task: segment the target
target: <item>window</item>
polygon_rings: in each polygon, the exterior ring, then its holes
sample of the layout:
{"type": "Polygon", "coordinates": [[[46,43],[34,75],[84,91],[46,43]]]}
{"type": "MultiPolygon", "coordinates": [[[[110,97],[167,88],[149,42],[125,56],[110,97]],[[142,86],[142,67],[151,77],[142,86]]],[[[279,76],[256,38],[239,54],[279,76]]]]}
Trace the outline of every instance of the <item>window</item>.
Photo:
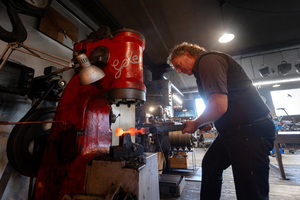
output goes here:
{"type": "Polygon", "coordinates": [[[283,109],[279,110],[277,109],[279,108],[284,108],[288,115],[300,115],[300,89],[292,89],[288,90],[272,91],[271,90],[271,94],[273,103],[275,110],[276,116],[286,116],[286,114],[283,109]]]}
{"type": "Polygon", "coordinates": [[[205,109],[205,105],[202,99],[203,98],[199,98],[195,99],[195,100],[197,112],[197,117],[198,117],[202,114],[205,109]]]}

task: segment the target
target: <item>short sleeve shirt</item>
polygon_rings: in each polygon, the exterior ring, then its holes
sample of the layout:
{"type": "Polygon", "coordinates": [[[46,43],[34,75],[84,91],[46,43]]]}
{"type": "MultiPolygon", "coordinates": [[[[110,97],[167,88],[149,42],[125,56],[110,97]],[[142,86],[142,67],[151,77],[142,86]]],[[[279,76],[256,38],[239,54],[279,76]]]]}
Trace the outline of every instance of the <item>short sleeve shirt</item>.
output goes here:
{"type": "Polygon", "coordinates": [[[224,58],[220,56],[214,54],[210,54],[210,55],[203,56],[198,64],[193,66],[193,72],[198,74],[202,84],[203,90],[205,97],[201,97],[206,99],[207,100],[211,94],[216,93],[221,93],[228,94],[227,83],[227,78],[228,64],[224,58]]]}
{"type": "Polygon", "coordinates": [[[248,123],[265,116],[270,112],[268,108],[262,100],[256,88],[252,84],[252,82],[239,64],[232,58],[228,55],[221,52],[211,51],[208,52],[204,51],[199,53],[192,70],[196,79],[199,93],[205,103],[207,105],[209,96],[214,93],[220,93],[227,94],[228,98],[228,108],[225,114],[215,122],[215,124],[219,132],[225,132],[230,129],[239,125],[248,123]]]}

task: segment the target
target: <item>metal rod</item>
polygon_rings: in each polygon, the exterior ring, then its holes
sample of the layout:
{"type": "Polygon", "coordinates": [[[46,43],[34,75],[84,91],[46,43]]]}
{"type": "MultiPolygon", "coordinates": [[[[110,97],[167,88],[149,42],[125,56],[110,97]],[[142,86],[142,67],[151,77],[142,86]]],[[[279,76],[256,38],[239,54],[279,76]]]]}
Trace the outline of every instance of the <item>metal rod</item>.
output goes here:
{"type": "Polygon", "coordinates": [[[24,48],[31,53],[38,57],[40,57],[38,54],[32,51],[31,51],[30,47],[28,47],[20,43],[18,43],[18,45],[24,48]]]}
{"type": "Polygon", "coordinates": [[[7,125],[22,124],[34,124],[49,123],[63,123],[64,125],[68,123],[65,121],[41,121],[25,122],[1,122],[0,120],[0,125],[7,125]]]}
{"type": "Polygon", "coordinates": [[[65,68],[59,69],[54,72],[53,73],[53,74],[57,74],[68,70],[70,69],[74,69],[72,67],[66,66],[65,68]]]}
{"type": "Polygon", "coordinates": [[[19,45],[23,47],[28,50],[28,49],[32,49],[33,50],[44,54],[57,59],[64,61],[69,63],[70,61],[59,57],[48,53],[42,51],[31,47],[27,46],[23,44],[18,43],[20,44],[19,45]]]}
{"type": "Polygon", "coordinates": [[[293,124],[294,122],[294,121],[291,117],[287,112],[285,109],[283,109],[284,111],[287,115],[291,121],[293,124]]]}
{"type": "Polygon", "coordinates": [[[1,70],[2,66],[4,66],[4,65],[11,54],[14,49],[12,48],[11,48],[8,53],[8,57],[7,55],[2,61],[0,67],[1,70]]]}
{"type": "Polygon", "coordinates": [[[9,48],[10,48],[10,44],[7,44],[6,48],[5,49],[1,55],[0,58],[0,61],[6,53],[9,48]]]}
{"type": "Polygon", "coordinates": [[[184,97],[184,94],[172,83],[171,82],[171,87],[177,91],[180,95],[184,97]]]}
{"type": "Polygon", "coordinates": [[[16,50],[42,59],[52,62],[65,67],[69,67],[70,70],[71,68],[69,65],[70,61],[59,57],[42,51],[25,45],[18,42],[13,42],[15,43],[9,43],[1,55],[0,59],[2,59],[9,49],[10,49],[8,54],[2,62],[0,66],[0,70],[5,63],[10,56],[13,50],[16,50]],[[68,63],[69,64],[64,64],[45,57],[43,57],[36,53],[34,51],[41,53],[51,57],[68,63]],[[22,47],[28,51],[29,52],[23,51],[25,50],[18,49],[16,49],[20,47],[22,47]],[[33,51],[31,50],[35,50],[33,51]]]}
{"type": "MultiPolygon", "coordinates": [[[[16,50],[30,55],[35,56],[41,59],[49,61],[63,66],[66,67],[68,67],[68,64],[64,64],[57,61],[52,60],[48,58],[43,57],[36,54],[30,52],[30,53],[20,49],[14,49],[16,50]]],[[[71,70],[71,67],[70,68],[71,70]]]]}

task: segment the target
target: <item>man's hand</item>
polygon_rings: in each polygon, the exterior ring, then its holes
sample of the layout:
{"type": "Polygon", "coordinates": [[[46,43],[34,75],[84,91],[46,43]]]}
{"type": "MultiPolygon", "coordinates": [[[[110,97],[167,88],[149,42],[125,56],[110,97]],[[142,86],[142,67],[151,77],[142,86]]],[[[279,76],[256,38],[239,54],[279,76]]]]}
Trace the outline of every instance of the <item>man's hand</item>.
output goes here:
{"type": "Polygon", "coordinates": [[[186,121],[182,124],[186,126],[185,127],[182,132],[183,134],[186,133],[194,133],[197,129],[198,128],[195,123],[195,121],[186,121]]]}
{"type": "Polygon", "coordinates": [[[211,130],[212,127],[211,124],[208,124],[204,126],[199,128],[199,133],[207,132],[207,131],[211,130]]]}
{"type": "MultiPolygon", "coordinates": [[[[185,127],[182,132],[183,134],[186,133],[194,133],[198,128],[196,125],[195,121],[186,121],[182,124],[186,126],[185,127]]],[[[199,128],[199,130],[200,133],[209,131],[209,129],[210,131],[212,127],[211,124],[206,124],[208,125],[205,125],[199,128]]]]}
{"type": "MultiPolygon", "coordinates": [[[[228,99],[227,94],[219,93],[214,93],[209,96],[208,100],[208,104],[205,109],[203,113],[198,118],[193,121],[186,121],[183,123],[185,127],[182,132],[183,133],[194,133],[200,126],[211,123],[216,121],[226,113],[228,106],[228,99]]],[[[208,127],[202,131],[207,131],[209,127],[208,127]]]]}

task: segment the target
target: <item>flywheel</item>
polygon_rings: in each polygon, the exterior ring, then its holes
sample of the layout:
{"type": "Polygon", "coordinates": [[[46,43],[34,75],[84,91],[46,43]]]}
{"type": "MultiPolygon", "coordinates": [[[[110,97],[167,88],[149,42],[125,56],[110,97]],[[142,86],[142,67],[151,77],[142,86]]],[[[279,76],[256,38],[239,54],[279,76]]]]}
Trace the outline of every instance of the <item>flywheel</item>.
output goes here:
{"type": "MultiPolygon", "coordinates": [[[[53,123],[40,123],[38,124],[19,124],[15,126],[9,136],[7,144],[7,156],[10,163],[13,168],[21,174],[26,176],[35,177],[37,176],[47,142],[51,127],[53,123]]],[[[32,115],[31,115],[25,119],[21,120],[25,122],[44,121],[53,121],[54,116],[56,109],[55,107],[48,107],[35,110],[32,115]]]]}

